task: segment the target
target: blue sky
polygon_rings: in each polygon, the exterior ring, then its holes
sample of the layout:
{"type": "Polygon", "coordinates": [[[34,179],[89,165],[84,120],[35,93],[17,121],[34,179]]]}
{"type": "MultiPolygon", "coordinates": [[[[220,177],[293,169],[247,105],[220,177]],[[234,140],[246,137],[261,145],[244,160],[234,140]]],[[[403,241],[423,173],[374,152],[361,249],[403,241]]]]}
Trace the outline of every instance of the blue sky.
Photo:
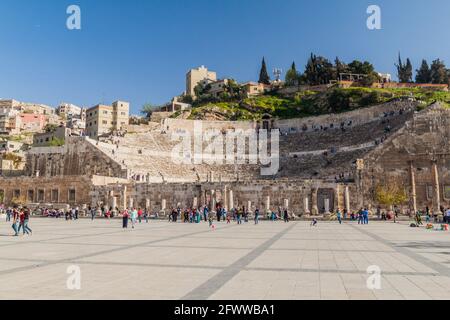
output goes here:
{"type": "Polygon", "coordinates": [[[135,114],[145,102],[159,104],[182,92],[185,86],[185,73],[189,68],[204,65],[218,72],[219,77],[232,77],[240,81],[257,80],[262,55],[266,57],[269,68],[279,67],[286,70],[295,59],[298,68],[302,70],[311,51],[333,59],[337,56],[344,60],[365,59],[373,62],[378,71],[396,74],[394,65],[399,51],[405,57],[410,57],[416,69],[423,58],[431,60],[439,57],[450,64],[450,0],[411,1],[407,0],[343,0],[338,1],[314,0],[189,0],[84,0],[80,1],[50,0],[1,0],[0,5],[0,76],[0,97],[55,105],[62,101],[84,106],[91,106],[101,102],[108,103],[118,99],[130,101],[135,114]],[[66,27],[66,8],[72,4],[80,5],[82,15],[82,31],[69,31],[66,27]],[[371,4],[380,5],[382,12],[382,30],[371,31],[366,28],[366,9],[371,4]]]}

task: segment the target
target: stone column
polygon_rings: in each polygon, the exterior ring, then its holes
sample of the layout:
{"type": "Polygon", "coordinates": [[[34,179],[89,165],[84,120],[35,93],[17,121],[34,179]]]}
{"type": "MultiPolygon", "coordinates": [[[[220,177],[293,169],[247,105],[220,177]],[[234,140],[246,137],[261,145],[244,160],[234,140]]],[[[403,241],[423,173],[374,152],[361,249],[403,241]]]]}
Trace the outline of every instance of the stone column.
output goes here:
{"type": "Polygon", "coordinates": [[[150,209],[150,203],[151,205],[150,199],[146,199],[146,209],[150,209]]]}
{"type": "Polygon", "coordinates": [[[194,197],[193,202],[193,208],[197,208],[198,206],[198,198],[196,197],[194,197]]]}
{"type": "Polygon", "coordinates": [[[285,209],[289,209],[289,200],[288,199],[284,199],[284,207],[285,209]]]}
{"type": "Polygon", "coordinates": [[[411,203],[414,216],[417,212],[417,197],[416,188],[415,171],[414,166],[412,160],[410,163],[410,170],[411,188],[411,203]]]}
{"type": "Polygon", "coordinates": [[[311,212],[309,208],[309,197],[307,196],[305,197],[304,198],[304,202],[303,200],[304,206],[304,213],[306,214],[310,214],[311,212]]]}
{"type": "Polygon", "coordinates": [[[134,208],[134,199],[133,198],[129,198],[129,208],[132,209],[134,208]]]}
{"type": "Polygon", "coordinates": [[[117,197],[113,196],[111,200],[110,205],[111,206],[113,210],[115,210],[117,206],[117,197]]]}
{"type": "Polygon", "coordinates": [[[271,201],[270,196],[267,196],[266,199],[265,206],[266,212],[270,212],[271,201]]]}
{"type": "Polygon", "coordinates": [[[346,186],[345,189],[345,208],[350,215],[351,210],[350,203],[350,195],[349,186],[346,186]]]}
{"type": "Polygon", "coordinates": [[[233,190],[229,190],[229,210],[233,209],[234,207],[234,199],[233,190]]]}
{"type": "Polygon", "coordinates": [[[123,204],[123,208],[124,210],[127,209],[127,188],[125,185],[123,188],[123,199],[122,197],[123,204]]]}
{"type": "Polygon", "coordinates": [[[317,215],[319,214],[318,203],[318,188],[313,188],[312,191],[311,202],[312,200],[312,215],[317,215]]]}
{"type": "Polygon", "coordinates": [[[165,211],[166,209],[166,199],[162,199],[161,207],[161,211],[165,211]]]}
{"type": "Polygon", "coordinates": [[[225,210],[227,211],[229,210],[228,205],[228,196],[227,192],[228,194],[227,186],[225,186],[223,190],[223,193],[222,204],[225,210]]]}
{"type": "Polygon", "coordinates": [[[248,200],[247,207],[248,212],[251,212],[252,207],[252,203],[253,202],[249,201],[248,200]]]}
{"type": "Polygon", "coordinates": [[[215,190],[211,190],[210,193],[210,210],[211,212],[215,211],[216,199],[216,194],[215,190]]]}
{"type": "Polygon", "coordinates": [[[434,161],[432,167],[433,177],[434,189],[435,195],[434,193],[435,205],[434,212],[440,213],[440,192],[439,177],[437,163],[438,162],[434,161]]]}

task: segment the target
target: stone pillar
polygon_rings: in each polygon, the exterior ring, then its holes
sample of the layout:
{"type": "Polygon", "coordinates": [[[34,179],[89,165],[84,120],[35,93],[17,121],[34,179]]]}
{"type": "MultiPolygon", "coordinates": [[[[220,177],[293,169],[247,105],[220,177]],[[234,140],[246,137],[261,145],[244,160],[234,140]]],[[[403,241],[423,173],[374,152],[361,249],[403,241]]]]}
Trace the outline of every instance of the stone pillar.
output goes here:
{"type": "Polygon", "coordinates": [[[124,210],[127,209],[127,188],[125,185],[123,188],[123,195],[122,199],[123,203],[123,208],[124,210]]]}
{"type": "Polygon", "coordinates": [[[416,188],[415,171],[414,166],[412,160],[410,163],[410,170],[411,188],[411,203],[414,216],[417,212],[417,197],[416,188]]]}
{"type": "Polygon", "coordinates": [[[225,186],[223,190],[223,195],[222,204],[226,211],[228,211],[229,210],[228,205],[228,196],[227,192],[228,194],[227,186],[225,186]]]}
{"type": "Polygon", "coordinates": [[[309,197],[307,196],[305,197],[304,198],[304,202],[303,200],[304,208],[304,213],[306,214],[310,214],[311,212],[309,208],[309,197]]]}
{"type": "Polygon", "coordinates": [[[165,211],[166,209],[166,199],[162,199],[161,206],[161,211],[165,211]]]}
{"type": "Polygon", "coordinates": [[[216,194],[215,190],[211,190],[210,193],[210,210],[211,212],[215,211],[216,199],[216,194]]]}
{"type": "Polygon", "coordinates": [[[193,202],[193,208],[197,208],[198,206],[198,198],[196,197],[194,197],[193,202]]]}
{"type": "Polygon", "coordinates": [[[233,209],[234,207],[234,199],[233,190],[229,190],[229,210],[233,209]]]}
{"type": "Polygon", "coordinates": [[[249,201],[247,203],[247,208],[248,212],[253,212],[251,211],[252,207],[252,203],[253,202],[249,201]]]}
{"type": "Polygon", "coordinates": [[[433,176],[434,192],[435,205],[434,212],[440,213],[440,203],[441,205],[440,198],[440,192],[439,177],[437,163],[438,162],[434,161],[432,167],[433,176]]]}
{"type": "Polygon", "coordinates": [[[132,209],[134,208],[134,199],[133,198],[129,198],[129,208],[132,209]]]}
{"type": "Polygon", "coordinates": [[[318,188],[313,188],[312,191],[311,202],[312,200],[312,215],[317,215],[319,214],[318,205],[318,188]]]}
{"type": "Polygon", "coordinates": [[[330,212],[330,199],[324,199],[325,213],[325,214],[329,214],[330,212]]]}
{"type": "Polygon", "coordinates": [[[288,199],[284,199],[284,207],[285,209],[289,209],[289,200],[288,199]]]}
{"type": "Polygon", "coordinates": [[[115,210],[117,206],[117,197],[112,197],[110,205],[111,206],[113,210],[115,210]]]}
{"type": "Polygon", "coordinates": [[[267,196],[266,199],[265,206],[266,212],[270,212],[271,210],[270,208],[271,206],[270,200],[271,202],[270,196],[267,196]]]}
{"type": "Polygon", "coordinates": [[[349,214],[351,212],[350,201],[350,197],[349,186],[346,186],[345,189],[345,208],[349,214]]]}
{"type": "Polygon", "coordinates": [[[150,199],[146,199],[146,209],[150,209],[150,205],[151,205],[150,199]]]}

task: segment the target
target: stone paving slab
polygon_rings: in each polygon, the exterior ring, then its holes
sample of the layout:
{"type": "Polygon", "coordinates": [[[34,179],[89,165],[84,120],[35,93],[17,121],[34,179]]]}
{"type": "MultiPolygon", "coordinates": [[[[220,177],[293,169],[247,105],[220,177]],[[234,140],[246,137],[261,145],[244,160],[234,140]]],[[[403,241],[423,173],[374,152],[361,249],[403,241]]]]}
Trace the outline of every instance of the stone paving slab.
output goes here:
{"type": "Polygon", "coordinates": [[[450,299],[450,233],[409,228],[408,223],[373,222],[366,226],[348,222],[341,225],[334,222],[319,222],[318,227],[310,227],[309,222],[262,222],[257,226],[251,223],[241,225],[217,223],[216,229],[209,228],[207,223],[195,224],[171,223],[160,221],[138,224],[136,229],[122,230],[120,220],[70,221],[37,218],[31,220],[30,225],[34,232],[31,236],[12,237],[10,223],[0,221],[0,299],[225,299],[238,300],[293,299],[300,300],[323,299],[343,300],[366,299],[450,299]],[[381,289],[367,289],[367,268],[374,265],[381,269],[381,289]],[[66,283],[71,275],[67,273],[69,266],[77,266],[81,272],[81,290],[69,290],[66,283]]]}

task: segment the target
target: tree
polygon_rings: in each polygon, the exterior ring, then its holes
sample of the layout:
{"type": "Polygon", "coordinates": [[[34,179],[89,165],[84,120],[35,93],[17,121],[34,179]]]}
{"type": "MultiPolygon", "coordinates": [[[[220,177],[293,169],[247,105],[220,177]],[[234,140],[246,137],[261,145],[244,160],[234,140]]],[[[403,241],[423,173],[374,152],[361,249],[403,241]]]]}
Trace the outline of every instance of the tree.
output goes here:
{"type": "Polygon", "coordinates": [[[306,80],[309,85],[313,85],[328,84],[334,78],[333,75],[335,72],[332,64],[325,58],[321,56],[317,56],[312,53],[309,59],[305,69],[305,74],[306,80]]]}
{"type": "Polygon", "coordinates": [[[336,80],[340,79],[340,75],[343,73],[348,73],[348,67],[345,63],[341,62],[339,58],[337,57],[336,56],[335,63],[335,69],[336,73],[335,78],[336,80]]]}
{"type": "Polygon", "coordinates": [[[58,125],[54,124],[47,124],[44,128],[44,132],[47,133],[51,133],[55,132],[58,127],[58,125]]]}
{"type": "Polygon", "coordinates": [[[396,183],[389,183],[385,185],[379,185],[376,189],[376,200],[381,204],[387,206],[392,210],[392,206],[401,205],[407,202],[408,198],[405,190],[400,184],[396,183]]]}
{"type": "Polygon", "coordinates": [[[424,59],[422,62],[420,69],[416,70],[416,83],[421,83],[425,84],[430,83],[432,82],[432,78],[431,71],[428,64],[426,60],[424,59]]]}
{"type": "Polygon", "coordinates": [[[447,84],[449,81],[448,73],[445,65],[444,62],[439,59],[437,59],[432,62],[430,73],[431,73],[431,82],[434,84],[447,84]]]}
{"type": "Polygon", "coordinates": [[[375,72],[374,66],[370,63],[366,61],[362,62],[358,60],[355,60],[348,64],[348,70],[350,73],[357,74],[370,75],[375,72]]]}
{"type": "Polygon", "coordinates": [[[154,105],[150,103],[147,103],[143,105],[140,112],[144,115],[146,116],[146,118],[150,119],[152,114],[156,107],[154,105]]]}
{"type": "Polygon", "coordinates": [[[258,82],[263,84],[270,85],[270,78],[267,71],[267,67],[266,64],[265,59],[263,56],[262,64],[260,72],[259,80],[258,82]]]}
{"type": "Polygon", "coordinates": [[[413,74],[413,68],[410,59],[408,58],[405,64],[402,61],[400,54],[399,55],[398,60],[398,64],[396,64],[397,71],[399,82],[404,83],[410,83],[412,82],[413,74]]]}
{"type": "Polygon", "coordinates": [[[295,86],[299,84],[299,78],[300,76],[296,69],[295,61],[294,63],[293,61],[291,68],[287,71],[285,79],[285,82],[287,86],[295,86]]]}

